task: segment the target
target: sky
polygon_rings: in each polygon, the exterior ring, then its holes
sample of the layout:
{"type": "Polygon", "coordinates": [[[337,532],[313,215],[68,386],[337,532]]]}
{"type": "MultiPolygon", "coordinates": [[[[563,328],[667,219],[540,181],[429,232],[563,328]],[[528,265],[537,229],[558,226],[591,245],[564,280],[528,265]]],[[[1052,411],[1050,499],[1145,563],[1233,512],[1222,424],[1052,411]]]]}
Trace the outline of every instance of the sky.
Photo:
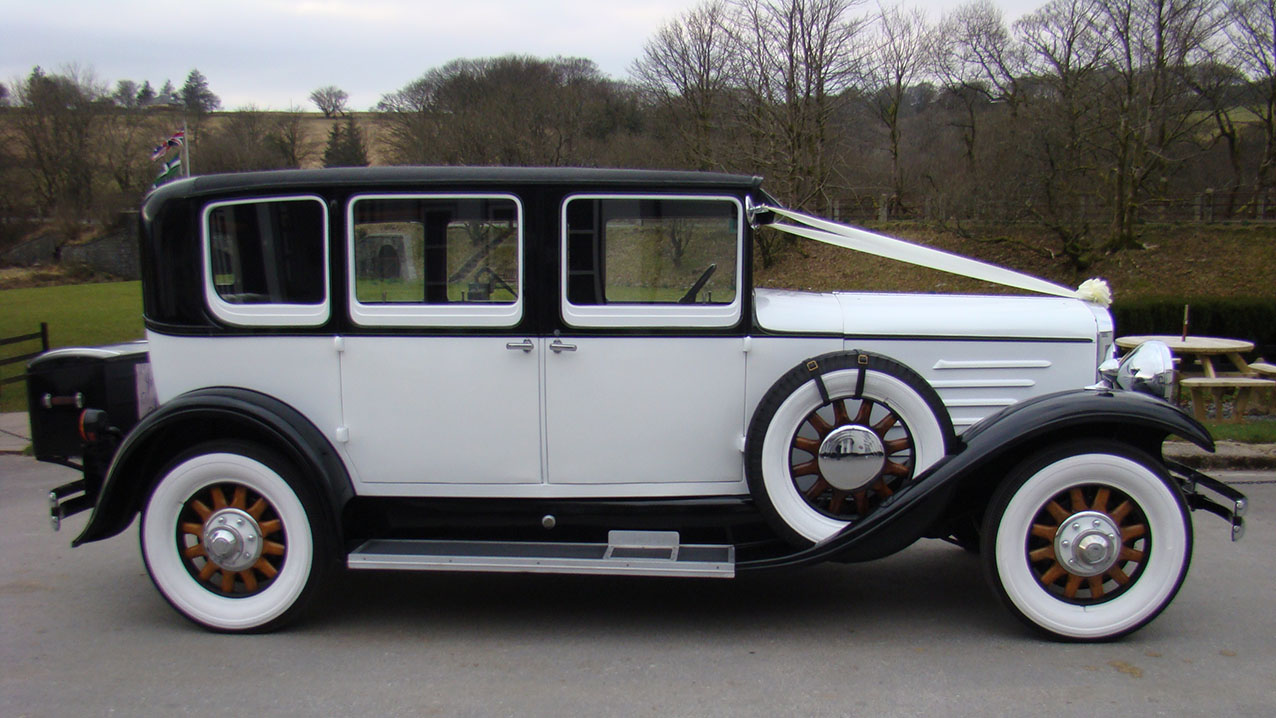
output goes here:
{"type": "MultiPolygon", "coordinates": [[[[589,58],[614,79],[623,79],[656,29],[698,4],[699,0],[252,0],[0,0],[0,82],[13,85],[38,65],[52,73],[76,67],[113,86],[117,80],[150,81],[156,90],[169,78],[178,89],[193,68],[204,74],[226,110],[252,105],[260,109],[314,108],[307,102],[311,90],[333,84],[349,93],[351,109],[363,110],[432,69],[454,59],[519,54],[589,58]]],[[[993,0],[1009,21],[1043,4],[1045,0],[993,0]]],[[[923,7],[933,21],[964,0],[905,0],[905,5],[923,7]]],[[[860,10],[868,11],[877,0],[867,0],[860,10]]]]}

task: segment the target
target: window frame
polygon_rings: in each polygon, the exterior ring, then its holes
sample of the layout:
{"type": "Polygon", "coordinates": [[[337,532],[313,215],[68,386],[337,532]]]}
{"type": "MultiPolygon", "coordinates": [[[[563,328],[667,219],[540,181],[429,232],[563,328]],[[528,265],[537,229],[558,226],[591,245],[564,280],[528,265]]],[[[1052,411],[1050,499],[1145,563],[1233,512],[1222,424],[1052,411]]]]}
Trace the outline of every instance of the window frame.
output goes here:
{"type": "Polygon", "coordinates": [[[330,256],[330,219],[326,201],[320,196],[312,194],[246,197],[211,202],[204,207],[201,216],[201,249],[204,266],[204,293],[206,306],[217,319],[230,325],[246,327],[313,327],[325,324],[329,320],[331,303],[330,290],[331,261],[330,256]],[[211,249],[211,213],[221,207],[251,204],[274,203],[300,200],[314,201],[320,206],[322,221],[321,254],[323,265],[322,289],[323,301],[313,304],[291,303],[238,304],[225,301],[216,290],[211,249]]]}
{"type": "Polygon", "coordinates": [[[509,193],[373,193],[353,195],[346,203],[346,283],[350,320],[359,327],[513,327],[522,321],[526,294],[525,215],[523,204],[519,196],[509,193]],[[497,304],[465,303],[443,304],[407,303],[366,304],[357,300],[354,209],[357,202],[363,200],[509,200],[515,204],[517,227],[518,294],[514,302],[497,304]]]}
{"type": "Polygon", "coordinates": [[[570,326],[582,328],[611,327],[615,328],[660,327],[714,328],[731,327],[741,320],[743,303],[745,215],[743,203],[738,197],[718,194],[602,193],[577,193],[565,196],[560,205],[560,227],[559,300],[563,321],[570,326]],[[729,304],[625,303],[590,305],[573,304],[568,297],[568,204],[574,200],[659,200],[719,201],[732,203],[736,210],[737,231],[736,236],[735,296],[729,304]]]}

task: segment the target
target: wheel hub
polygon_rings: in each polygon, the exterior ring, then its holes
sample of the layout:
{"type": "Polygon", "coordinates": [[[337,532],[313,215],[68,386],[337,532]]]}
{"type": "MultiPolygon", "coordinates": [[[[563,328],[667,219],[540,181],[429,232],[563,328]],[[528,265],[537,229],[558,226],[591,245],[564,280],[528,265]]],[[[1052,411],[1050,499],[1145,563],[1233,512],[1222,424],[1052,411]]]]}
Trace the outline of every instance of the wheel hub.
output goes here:
{"type": "Polygon", "coordinates": [[[1121,530],[1118,524],[1106,514],[1098,511],[1082,511],[1072,515],[1060,525],[1054,540],[1055,553],[1065,570],[1078,576],[1095,576],[1105,573],[1115,564],[1120,554],[1121,542],[1121,530]]]}
{"type": "Polygon", "coordinates": [[[850,491],[865,487],[879,476],[885,464],[886,456],[882,439],[870,428],[855,424],[838,427],[829,432],[820,445],[817,458],[820,472],[828,484],[839,490],[850,491]]]}
{"type": "Polygon", "coordinates": [[[232,572],[243,571],[254,565],[262,554],[264,542],[260,526],[250,514],[237,508],[224,508],[211,513],[205,522],[202,540],[207,558],[222,569],[232,572]]]}

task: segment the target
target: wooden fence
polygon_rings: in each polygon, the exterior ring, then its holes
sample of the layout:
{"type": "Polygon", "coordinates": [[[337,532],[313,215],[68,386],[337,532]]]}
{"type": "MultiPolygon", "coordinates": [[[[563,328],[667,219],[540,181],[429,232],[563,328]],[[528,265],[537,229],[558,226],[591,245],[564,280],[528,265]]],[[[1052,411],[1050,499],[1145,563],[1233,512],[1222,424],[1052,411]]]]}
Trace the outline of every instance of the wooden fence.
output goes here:
{"type": "MultiPolygon", "coordinates": [[[[0,358],[0,367],[26,362],[49,350],[48,329],[47,323],[42,322],[38,332],[4,338],[0,338],[0,347],[29,342],[40,341],[40,351],[36,351],[7,357],[0,358]]],[[[0,378],[0,386],[24,381],[26,377],[25,370],[14,376],[0,378]]]]}

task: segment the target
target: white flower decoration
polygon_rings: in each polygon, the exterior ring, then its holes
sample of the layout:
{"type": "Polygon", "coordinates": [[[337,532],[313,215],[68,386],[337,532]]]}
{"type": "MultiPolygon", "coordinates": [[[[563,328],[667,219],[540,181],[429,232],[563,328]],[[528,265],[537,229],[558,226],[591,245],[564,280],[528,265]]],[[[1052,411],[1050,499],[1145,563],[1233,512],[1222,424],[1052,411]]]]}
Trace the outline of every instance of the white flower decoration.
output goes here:
{"type": "Polygon", "coordinates": [[[1090,278],[1081,283],[1075,293],[1076,298],[1108,308],[1112,303],[1112,292],[1107,282],[1100,278],[1090,278]]]}

